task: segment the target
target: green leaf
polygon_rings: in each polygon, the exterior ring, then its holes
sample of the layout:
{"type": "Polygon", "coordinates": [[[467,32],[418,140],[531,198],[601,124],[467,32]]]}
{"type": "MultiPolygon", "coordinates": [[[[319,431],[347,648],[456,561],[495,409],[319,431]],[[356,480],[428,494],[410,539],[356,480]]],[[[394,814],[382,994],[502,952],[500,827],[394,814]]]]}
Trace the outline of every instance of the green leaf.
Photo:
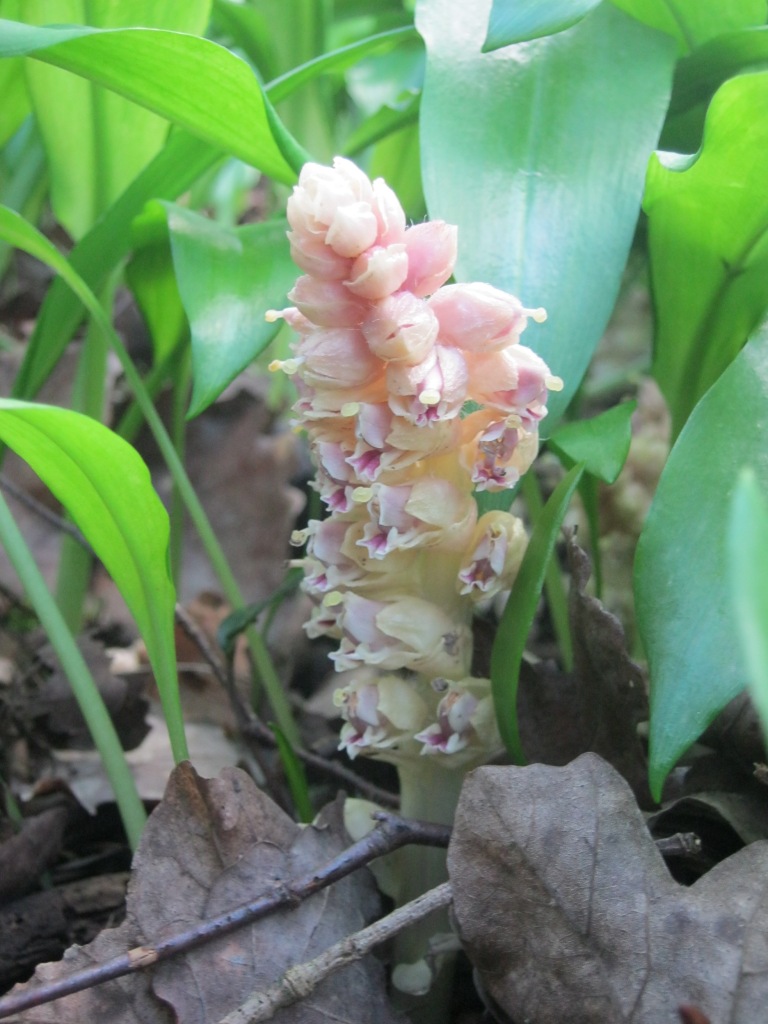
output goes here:
{"type": "Polygon", "coordinates": [[[669,34],[676,39],[681,53],[688,53],[718,35],[750,26],[764,24],[766,19],[766,9],[764,0],[679,0],[611,0],[616,6],[645,24],[669,34]]]}
{"type": "Polygon", "coordinates": [[[194,387],[188,415],[192,417],[202,412],[245,367],[270,343],[279,328],[279,323],[266,323],[265,313],[269,308],[285,306],[285,294],[295,282],[296,269],[291,259],[284,220],[279,220],[233,229],[221,226],[182,207],[164,204],[167,213],[173,258],[180,294],[191,326],[194,387]]]}
{"type": "Polygon", "coordinates": [[[253,72],[243,60],[213,42],[199,37],[155,29],[38,28],[0,20],[0,56],[28,55],[89,79],[183,127],[211,145],[239,157],[279,181],[291,184],[296,180],[296,171],[287,163],[273,133],[275,125],[270,122],[263,93],[253,72]]]}
{"type": "Polygon", "coordinates": [[[155,366],[165,361],[175,349],[188,326],[179,291],[172,258],[166,214],[162,204],[153,202],[133,222],[134,255],[126,267],[126,279],[149,330],[153,346],[153,358],[155,366]]]}
{"type": "Polygon", "coordinates": [[[601,1],[598,0],[516,0],[493,0],[487,34],[482,51],[486,53],[511,44],[528,41],[560,32],[574,25],[601,1]]]}
{"type": "Polygon", "coordinates": [[[749,678],[753,698],[762,722],[764,734],[768,740],[768,504],[758,484],[753,470],[744,470],[738,479],[733,497],[728,528],[728,561],[732,600],[742,654],[749,678]]]}
{"type": "Polygon", "coordinates": [[[548,443],[560,457],[568,460],[568,466],[582,461],[587,472],[610,484],[615,482],[626,460],[631,440],[631,418],[637,404],[634,400],[620,404],[590,419],[560,425],[548,439],[548,443]]]}
{"type": "Polygon", "coordinates": [[[648,215],[652,283],[657,323],[653,372],[671,409],[675,436],[681,429],[692,408],[732,360],[761,319],[768,304],[768,192],[763,185],[768,175],[768,73],[741,76],[726,83],[716,94],[707,114],[702,151],[694,157],[685,158],[670,154],[657,154],[649,165],[644,206],[648,215]]]}
{"type": "Polygon", "coordinates": [[[296,592],[304,576],[304,572],[300,567],[289,569],[284,579],[270,596],[232,612],[221,622],[217,630],[217,641],[222,650],[229,656],[233,653],[235,642],[238,636],[251,626],[262,613],[267,610],[273,610],[281,604],[287,597],[296,592]]]}
{"type": "MultiPolygon", "coordinates": [[[[74,238],[79,238],[90,228],[164,144],[169,128],[167,120],[88,80],[37,61],[27,61],[26,76],[33,108],[47,153],[51,187],[51,201],[57,218],[74,238]]],[[[89,22],[96,27],[110,29],[136,25],[198,34],[204,32],[209,16],[210,0],[189,0],[181,5],[172,0],[132,0],[131,4],[91,4],[83,0],[57,0],[56,21],[72,25],[89,22]]],[[[51,8],[47,0],[24,0],[23,20],[38,25],[51,20],[51,8]]]]}
{"type": "Polygon", "coordinates": [[[729,78],[741,72],[763,70],[768,62],[768,26],[762,25],[718,36],[678,62],[675,74],[672,97],[670,102],[669,115],[677,114],[711,98],[717,88],[729,78]]]}
{"type": "MultiPolygon", "coordinates": [[[[71,267],[79,274],[92,291],[100,291],[112,271],[126,255],[132,243],[132,222],[142,211],[147,201],[154,197],[174,199],[184,191],[219,158],[219,153],[207,144],[184,132],[176,132],[158,155],[141,173],[105,215],[72,250],[69,259],[71,267]]],[[[84,315],[84,306],[76,293],[60,280],[55,280],[48,290],[13,388],[13,395],[18,398],[33,398],[53,369],[84,315]]]]}
{"type": "Polygon", "coordinates": [[[762,488],[768,488],[768,452],[765,441],[768,424],[768,330],[755,336],[697,405],[674,446],[663,473],[637,549],[635,569],[635,594],[639,632],[648,658],[651,682],[650,777],[653,794],[658,798],[666,774],[723,707],[745,687],[746,675],[736,637],[736,623],[728,589],[727,526],[738,466],[752,465],[762,488]]]}
{"type": "Polygon", "coordinates": [[[281,760],[299,821],[306,823],[311,822],[315,816],[311,803],[306,775],[304,768],[282,730],[274,723],[269,723],[274,734],[281,760]]]}
{"type": "Polygon", "coordinates": [[[576,391],[614,305],[639,212],[647,160],[656,143],[669,96],[675,44],[604,3],[566,32],[484,56],[481,52],[488,7],[455,0],[425,0],[418,8],[417,26],[428,44],[428,66],[421,112],[423,180],[430,215],[459,225],[458,281],[481,280],[516,294],[527,307],[545,306],[550,317],[544,325],[531,324],[523,338],[566,383],[563,391],[549,397],[552,420],[560,415],[576,391]]]}
{"type": "Polygon", "coordinates": [[[566,474],[548,500],[536,522],[519,571],[499,624],[491,656],[491,680],[495,710],[502,738],[514,762],[518,764],[527,764],[520,739],[517,716],[517,695],[520,667],[526,643],[537,607],[547,569],[564,516],[584,469],[584,464],[577,464],[566,474]]]}
{"type": "MultiPolygon", "coordinates": [[[[159,688],[174,755],[178,761],[187,757],[176,670],[173,622],[175,595],[168,564],[168,516],[152,487],[146,467],[132,447],[92,419],[67,410],[6,400],[0,405],[0,439],[25,458],[69,511],[120,590],[142,634],[159,688]]],[[[46,263],[62,276],[96,317],[104,316],[96,300],[51,243],[13,211],[0,207],[0,237],[46,263]]]]}

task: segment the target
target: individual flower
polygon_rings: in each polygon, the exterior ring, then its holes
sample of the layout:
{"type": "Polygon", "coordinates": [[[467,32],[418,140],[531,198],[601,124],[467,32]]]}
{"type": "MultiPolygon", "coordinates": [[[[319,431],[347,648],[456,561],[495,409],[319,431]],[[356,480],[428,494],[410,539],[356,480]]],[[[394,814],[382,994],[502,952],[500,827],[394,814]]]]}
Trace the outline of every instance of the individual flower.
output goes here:
{"type": "Polygon", "coordinates": [[[458,574],[460,593],[469,595],[474,599],[488,599],[511,585],[517,573],[527,545],[527,536],[521,520],[509,512],[494,510],[483,515],[477,523],[458,574]]]}
{"type": "Polygon", "coordinates": [[[432,683],[433,690],[442,695],[437,707],[436,720],[414,737],[422,744],[421,755],[452,755],[450,759],[456,768],[479,756],[484,759],[502,746],[498,731],[488,679],[467,679],[455,684],[441,678],[435,678],[432,683]],[[464,756],[459,759],[454,756],[464,751],[464,756]]]}
{"type": "Polygon", "coordinates": [[[361,673],[359,679],[334,692],[334,705],[340,708],[345,721],[340,736],[339,749],[345,750],[352,760],[360,753],[374,754],[404,745],[413,745],[413,736],[428,720],[429,710],[426,703],[409,682],[392,675],[379,676],[373,673],[361,673]]]}

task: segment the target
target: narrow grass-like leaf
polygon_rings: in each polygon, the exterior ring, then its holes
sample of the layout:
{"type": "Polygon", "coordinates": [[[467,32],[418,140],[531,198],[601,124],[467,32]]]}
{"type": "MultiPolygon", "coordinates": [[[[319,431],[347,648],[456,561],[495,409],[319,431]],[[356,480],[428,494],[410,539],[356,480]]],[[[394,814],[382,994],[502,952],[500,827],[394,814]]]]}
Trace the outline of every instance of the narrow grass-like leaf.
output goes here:
{"type": "Polygon", "coordinates": [[[281,583],[269,597],[232,612],[221,622],[217,630],[217,641],[222,650],[228,655],[232,653],[236,638],[255,622],[264,611],[273,609],[281,603],[287,597],[296,592],[304,574],[301,568],[297,567],[289,570],[281,583]]]}
{"type": "Polygon", "coordinates": [[[731,499],[740,465],[752,466],[760,487],[768,491],[768,451],[765,440],[768,429],[768,329],[756,334],[694,409],[669,456],[639,542],[635,562],[635,592],[638,626],[650,669],[650,783],[658,799],[664,779],[681,755],[701,734],[720,710],[745,687],[747,676],[737,638],[737,628],[729,588],[726,542],[731,499]]]}
{"type": "Polygon", "coordinates": [[[272,341],[281,323],[268,323],[264,317],[266,310],[286,305],[285,295],[295,282],[296,269],[291,259],[284,220],[279,220],[232,229],[218,224],[179,206],[165,203],[174,264],[180,294],[190,325],[192,338],[193,390],[188,417],[196,416],[215,400],[224,389],[272,341]]]}
{"type": "Polygon", "coordinates": [[[583,461],[587,472],[610,484],[616,480],[626,460],[631,440],[631,418],[637,404],[635,400],[620,404],[590,419],[561,424],[548,438],[549,446],[570,465],[583,461]]]}
{"type": "Polygon", "coordinates": [[[658,153],[649,165],[644,206],[648,215],[652,282],[656,319],[655,353],[653,371],[672,412],[674,436],[678,434],[695,404],[735,357],[768,308],[768,192],[763,185],[768,176],[768,72],[736,77],[718,89],[707,114],[703,146],[695,158],[658,153]]]}
{"type": "MultiPolygon", "coordinates": [[[[178,691],[173,624],[175,594],[168,567],[168,516],[153,489],[146,466],[132,447],[93,419],[62,409],[6,400],[0,403],[0,438],[27,461],[67,508],[120,590],[142,634],[155,673],[174,754],[178,761],[188,756],[178,691]]],[[[53,267],[78,293],[98,323],[105,317],[101,308],[53,245],[16,213],[0,207],[0,237],[53,267]]]]}
{"type": "Polygon", "coordinates": [[[80,650],[68,629],[23,536],[13,518],[4,497],[0,494],[0,540],[48,637],[71,684],[73,693],[101,757],[105,772],[113,789],[115,797],[131,848],[135,850],[145,822],[146,816],[118,736],[100,693],[80,650]]]}
{"type": "Polygon", "coordinates": [[[560,482],[548,500],[536,522],[516,580],[500,621],[491,656],[491,678],[494,703],[501,736],[513,761],[518,764],[526,763],[519,732],[517,714],[517,695],[521,661],[542,588],[546,572],[565,513],[584,469],[581,463],[572,468],[560,482]]]}
{"type": "Polygon", "coordinates": [[[8,21],[0,21],[0,56],[27,55],[88,78],[179,125],[216,147],[242,159],[274,178],[291,185],[297,175],[284,158],[268,119],[262,89],[248,64],[224,48],[200,37],[156,29],[39,28],[8,21]]]}
{"type": "Polygon", "coordinates": [[[549,397],[552,420],[556,420],[576,391],[613,308],[638,217],[646,167],[665,117],[676,53],[675,42],[603,2],[569,30],[489,54],[481,54],[490,3],[469,4],[462,0],[422,0],[417,9],[417,25],[427,44],[428,59],[420,122],[424,188],[430,216],[459,225],[458,281],[486,281],[518,296],[526,306],[547,308],[547,323],[530,325],[523,338],[565,382],[564,390],[549,397]]]}
{"type": "Polygon", "coordinates": [[[563,31],[580,21],[601,0],[493,0],[486,39],[483,48],[484,54],[511,44],[528,41],[563,31]]]}
{"type": "Polygon", "coordinates": [[[301,822],[308,823],[314,819],[314,812],[311,803],[306,775],[304,768],[284,734],[275,723],[270,723],[277,745],[298,818],[301,822]]]}
{"type": "Polygon", "coordinates": [[[728,529],[728,559],[730,583],[738,634],[754,701],[761,719],[765,736],[768,741],[768,505],[752,470],[744,470],[738,479],[732,501],[728,529]]]}

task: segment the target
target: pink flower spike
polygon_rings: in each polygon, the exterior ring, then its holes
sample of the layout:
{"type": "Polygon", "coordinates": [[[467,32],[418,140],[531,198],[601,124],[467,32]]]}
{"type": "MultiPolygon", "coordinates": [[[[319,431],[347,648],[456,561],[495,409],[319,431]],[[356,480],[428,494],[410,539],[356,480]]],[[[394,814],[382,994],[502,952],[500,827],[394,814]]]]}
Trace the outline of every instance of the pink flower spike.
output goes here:
{"type": "Polygon", "coordinates": [[[431,295],[447,281],[452,274],[457,254],[458,228],[443,221],[432,221],[412,226],[405,233],[405,241],[408,258],[408,275],[403,285],[403,289],[420,297],[431,295]]]}

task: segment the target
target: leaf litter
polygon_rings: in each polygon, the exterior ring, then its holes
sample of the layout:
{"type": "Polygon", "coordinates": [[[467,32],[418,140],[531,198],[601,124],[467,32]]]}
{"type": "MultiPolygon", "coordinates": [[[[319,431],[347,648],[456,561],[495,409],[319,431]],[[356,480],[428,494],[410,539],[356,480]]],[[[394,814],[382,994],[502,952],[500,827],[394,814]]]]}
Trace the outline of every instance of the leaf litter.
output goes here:
{"type": "MultiPolygon", "coordinates": [[[[217,779],[201,779],[187,762],[175,769],[163,800],[151,817],[136,855],[128,895],[126,921],[117,929],[106,929],[88,947],[71,947],[61,963],[40,966],[29,985],[36,986],[188,929],[316,868],[347,847],[340,800],[327,806],[312,826],[297,826],[239,769],[225,769],[217,779]]],[[[283,911],[152,968],[23,1012],[9,1019],[27,1024],[76,1024],[103,1019],[113,1024],[157,1024],[179,1020],[192,1024],[212,1024],[242,1004],[252,992],[271,987],[290,966],[313,957],[338,940],[363,928],[378,912],[378,896],[368,872],[356,872],[289,910],[283,911]]],[[[389,1024],[399,1020],[386,1001],[383,966],[370,956],[325,979],[301,1004],[279,1011],[274,1020],[288,1024],[328,1024],[334,1022],[389,1024]]]]}

